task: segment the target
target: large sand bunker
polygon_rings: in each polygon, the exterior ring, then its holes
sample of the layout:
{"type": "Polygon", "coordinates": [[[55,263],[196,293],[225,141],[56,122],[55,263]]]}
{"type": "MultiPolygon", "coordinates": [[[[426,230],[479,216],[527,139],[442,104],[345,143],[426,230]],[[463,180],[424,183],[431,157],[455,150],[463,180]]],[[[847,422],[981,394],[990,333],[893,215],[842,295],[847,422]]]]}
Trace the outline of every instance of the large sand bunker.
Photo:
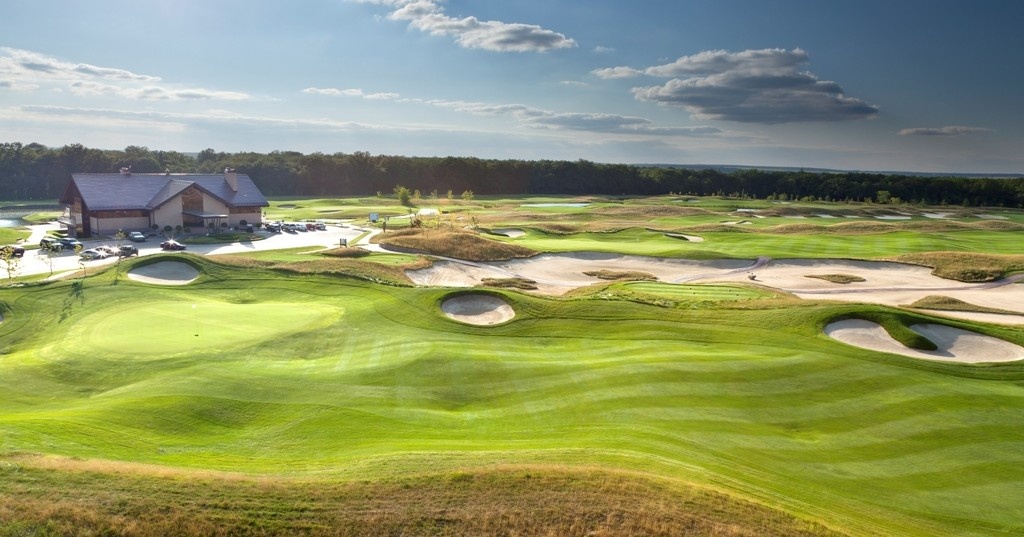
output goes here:
{"type": "Polygon", "coordinates": [[[450,298],[444,301],[441,306],[442,310],[449,318],[469,324],[480,325],[491,325],[505,322],[515,317],[515,312],[505,301],[498,297],[484,294],[467,294],[450,298]]]}
{"type": "Polygon", "coordinates": [[[882,326],[867,320],[849,319],[830,323],[825,329],[825,333],[831,337],[848,344],[867,349],[898,354],[911,357],[939,361],[967,363],[1006,362],[1015,361],[1024,359],[1024,347],[996,338],[956,328],[934,324],[916,324],[909,327],[931,341],[938,347],[936,351],[924,351],[908,348],[891,337],[882,326]]]}
{"type": "Polygon", "coordinates": [[[199,276],[199,271],[187,263],[172,261],[164,261],[134,268],[127,273],[129,279],[146,283],[161,285],[185,285],[195,280],[199,276]]]}

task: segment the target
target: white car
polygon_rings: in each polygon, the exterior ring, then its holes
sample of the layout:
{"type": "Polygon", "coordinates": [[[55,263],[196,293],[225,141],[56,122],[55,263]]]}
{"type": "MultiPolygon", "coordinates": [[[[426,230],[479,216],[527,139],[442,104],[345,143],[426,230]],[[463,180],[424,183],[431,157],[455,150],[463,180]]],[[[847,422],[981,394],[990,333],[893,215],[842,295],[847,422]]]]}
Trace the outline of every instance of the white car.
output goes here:
{"type": "Polygon", "coordinates": [[[92,248],[81,251],[79,255],[83,260],[104,259],[110,256],[106,251],[95,248],[92,248]]]}

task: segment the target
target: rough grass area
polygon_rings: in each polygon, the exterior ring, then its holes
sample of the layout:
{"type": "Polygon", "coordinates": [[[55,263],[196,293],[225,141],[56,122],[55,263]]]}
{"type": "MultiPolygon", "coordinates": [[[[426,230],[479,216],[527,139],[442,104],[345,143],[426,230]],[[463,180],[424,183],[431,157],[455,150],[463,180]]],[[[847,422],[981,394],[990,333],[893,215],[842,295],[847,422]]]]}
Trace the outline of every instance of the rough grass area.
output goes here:
{"type": "Polygon", "coordinates": [[[858,282],[866,282],[865,278],[855,275],[836,273],[838,274],[818,274],[804,275],[808,278],[819,279],[838,284],[846,284],[858,282]]]}
{"type": "Polygon", "coordinates": [[[618,281],[656,281],[657,277],[650,273],[639,271],[624,271],[603,269],[594,271],[583,271],[585,275],[598,278],[603,280],[618,281]]]}
{"type": "Polygon", "coordinates": [[[530,257],[538,253],[534,250],[514,244],[490,240],[470,231],[459,231],[408,229],[376,236],[379,243],[383,245],[435,255],[473,261],[498,261],[530,257]]]}
{"type": "Polygon", "coordinates": [[[481,286],[485,287],[517,289],[524,290],[534,290],[538,289],[536,281],[524,278],[515,277],[513,278],[485,278],[481,279],[481,286]]]}
{"type": "Polygon", "coordinates": [[[317,256],[299,261],[277,261],[237,255],[220,255],[213,258],[217,264],[242,268],[261,268],[296,274],[344,276],[390,285],[408,286],[413,284],[405,273],[405,268],[422,268],[417,265],[395,265],[349,258],[332,258],[317,256]]]}
{"type": "Polygon", "coordinates": [[[634,474],[545,467],[504,467],[376,481],[341,482],[254,478],[231,474],[172,471],[112,463],[18,456],[0,460],[0,535],[131,535],[140,537],[174,535],[206,536],[235,535],[375,536],[380,535],[423,536],[666,536],[839,536],[826,528],[759,505],[705,489],[670,484],[634,474]]]}
{"type": "Polygon", "coordinates": [[[891,259],[894,261],[932,267],[934,275],[944,278],[970,283],[992,281],[1004,277],[1011,272],[1024,271],[1024,255],[999,255],[969,252],[931,252],[929,253],[906,254],[891,259]]]}
{"type": "Polygon", "coordinates": [[[950,311],[956,311],[999,314],[1014,315],[1019,315],[1019,312],[981,306],[969,303],[952,297],[932,295],[920,299],[906,306],[910,308],[950,311]]]}

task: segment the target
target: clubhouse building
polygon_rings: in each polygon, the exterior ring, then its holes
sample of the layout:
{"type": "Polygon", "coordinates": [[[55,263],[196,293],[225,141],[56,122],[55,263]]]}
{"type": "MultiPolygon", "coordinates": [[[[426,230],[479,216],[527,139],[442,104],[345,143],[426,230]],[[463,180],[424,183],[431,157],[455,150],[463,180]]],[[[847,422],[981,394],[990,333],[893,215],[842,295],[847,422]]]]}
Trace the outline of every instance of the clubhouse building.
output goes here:
{"type": "Polygon", "coordinates": [[[227,168],[223,174],[134,174],[123,168],[119,174],[98,174],[92,173],[74,174],[60,199],[66,210],[60,220],[70,235],[82,237],[112,235],[120,230],[150,232],[154,227],[179,226],[200,229],[244,224],[259,226],[262,222],[262,209],[270,204],[248,176],[227,168]]]}

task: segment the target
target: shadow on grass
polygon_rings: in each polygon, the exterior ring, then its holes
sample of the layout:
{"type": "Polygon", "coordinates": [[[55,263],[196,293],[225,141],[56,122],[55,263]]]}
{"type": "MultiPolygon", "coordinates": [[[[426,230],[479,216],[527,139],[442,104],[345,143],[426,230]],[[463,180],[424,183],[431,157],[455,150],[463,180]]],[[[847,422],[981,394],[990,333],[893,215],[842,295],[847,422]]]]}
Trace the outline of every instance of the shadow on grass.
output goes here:
{"type": "Polygon", "coordinates": [[[73,312],[76,302],[80,305],[84,304],[85,300],[84,291],[84,281],[78,280],[71,283],[69,295],[63,299],[58,322],[62,322],[68,318],[73,312]]]}

